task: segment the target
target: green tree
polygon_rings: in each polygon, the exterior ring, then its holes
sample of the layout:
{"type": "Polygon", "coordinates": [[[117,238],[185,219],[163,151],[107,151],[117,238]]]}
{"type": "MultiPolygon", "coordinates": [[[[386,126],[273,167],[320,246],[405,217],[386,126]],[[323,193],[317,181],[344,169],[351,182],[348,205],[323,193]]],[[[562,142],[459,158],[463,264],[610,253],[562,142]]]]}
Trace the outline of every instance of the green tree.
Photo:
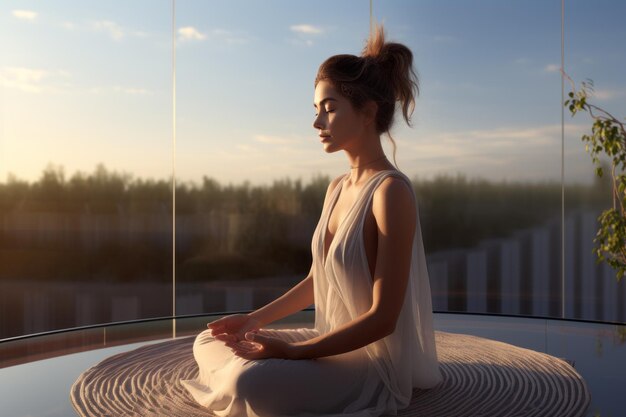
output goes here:
{"type": "Polygon", "coordinates": [[[626,129],[624,123],[605,110],[589,102],[588,98],[593,94],[593,80],[581,83],[581,88],[577,90],[571,78],[572,91],[568,94],[569,98],[564,104],[569,110],[573,116],[580,112],[587,112],[593,121],[590,134],[584,134],[581,139],[586,142],[585,149],[591,156],[593,162],[596,166],[595,172],[598,177],[602,177],[605,170],[600,163],[599,156],[604,153],[611,161],[611,173],[613,207],[602,212],[598,219],[600,227],[594,240],[597,245],[594,251],[598,257],[598,262],[605,261],[618,271],[616,275],[618,282],[626,275],[626,178],[624,171],[626,167],[626,129]]]}

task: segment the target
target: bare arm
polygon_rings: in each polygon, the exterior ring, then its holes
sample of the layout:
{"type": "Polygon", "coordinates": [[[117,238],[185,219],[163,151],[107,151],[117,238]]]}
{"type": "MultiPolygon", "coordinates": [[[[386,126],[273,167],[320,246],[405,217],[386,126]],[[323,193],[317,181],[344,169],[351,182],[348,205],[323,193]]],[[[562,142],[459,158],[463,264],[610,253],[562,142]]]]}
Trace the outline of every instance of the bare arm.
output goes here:
{"type": "Polygon", "coordinates": [[[286,293],[272,302],[259,309],[258,309],[248,315],[259,321],[262,327],[294,313],[302,310],[314,303],[313,286],[313,277],[310,273],[308,276],[286,293]]]}
{"type": "Polygon", "coordinates": [[[396,323],[403,304],[408,279],[416,221],[416,204],[408,185],[401,180],[391,178],[384,180],[374,195],[372,207],[378,231],[378,244],[372,290],[372,306],[367,312],[331,332],[306,341],[295,343],[288,343],[282,340],[258,334],[246,334],[246,340],[239,343],[226,343],[237,355],[247,359],[260,359],[272,357],[294,359],[307,359],[335,355],[361,348],[394,332],[396,323]]]}
{"type": "Polygon", "coordinates": [[[416,207],[413,195],[404,181],[393,178],[387,178],[374,194],[372,208],[378,230],[378,245],[373,286],[373,300],[371,308],[365,313],[331,332],[303,342],[295,343],[294,357],[299,359],[312,358],[341,354],[360,348],[387,336],[393,332],[403,304],[409,274],[413,240],[416,224],[416,207]]]}

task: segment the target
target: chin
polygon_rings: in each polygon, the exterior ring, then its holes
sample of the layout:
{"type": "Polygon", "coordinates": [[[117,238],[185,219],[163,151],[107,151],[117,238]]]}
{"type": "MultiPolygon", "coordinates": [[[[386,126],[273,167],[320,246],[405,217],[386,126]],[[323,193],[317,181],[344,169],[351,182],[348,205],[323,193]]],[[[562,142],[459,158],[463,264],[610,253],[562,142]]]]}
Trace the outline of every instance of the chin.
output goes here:
{"type": "Polygon", "coordinates": [[[334,153],[340,150],[340,149],[334,146],[332,145],[334,144],[327,144],[329,145],[324,145],[324,152],[327,153],[334,153]]]}

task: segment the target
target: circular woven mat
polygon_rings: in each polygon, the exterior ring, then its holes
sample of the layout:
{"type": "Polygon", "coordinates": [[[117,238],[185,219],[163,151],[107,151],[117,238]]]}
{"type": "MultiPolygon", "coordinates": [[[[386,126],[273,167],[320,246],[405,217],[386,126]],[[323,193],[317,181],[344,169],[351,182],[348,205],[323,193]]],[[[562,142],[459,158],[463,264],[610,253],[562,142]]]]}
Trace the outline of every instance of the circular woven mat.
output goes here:
{"type": "MultiPolygon", "coordinates": [[[[566,362],[552,356],[500,342],[473,336],[436,331],[436,340],[440,366],[444,379],[441,384],[431,390],[415,390],[409,407],[397,413],[401,416],[583,416],[590,400],[590,394],[581,376],[566,362]]],[[[205,408],[197,404],[180,383],[180,379],[196,378],[197,369],[192,350],[194,336],[141,347],[135,350],[110,357],[84,372],[71,387],[71,400],[79,416],[166,416],[205,417],[212,414],[205,408]]]]}

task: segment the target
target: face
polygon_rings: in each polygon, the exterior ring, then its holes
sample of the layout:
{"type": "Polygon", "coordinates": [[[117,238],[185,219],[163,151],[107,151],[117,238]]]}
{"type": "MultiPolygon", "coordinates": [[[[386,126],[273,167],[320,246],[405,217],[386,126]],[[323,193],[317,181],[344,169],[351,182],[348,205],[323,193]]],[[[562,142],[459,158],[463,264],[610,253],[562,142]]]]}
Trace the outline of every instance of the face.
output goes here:
{"type": "Polygon", "coordinates": [[[324,150],[329,153],[341,150],[349,150],[359,146],[359,138],[363,137],[365,122],[364,116],[360,113],[355,111],[351,103],[346,98],[339,94],[333,86],[328,81],[320,81],[315,88],[314,100],[315,116],[313,127],[318,130],[319,138],[324,147],[324,150]]]}

